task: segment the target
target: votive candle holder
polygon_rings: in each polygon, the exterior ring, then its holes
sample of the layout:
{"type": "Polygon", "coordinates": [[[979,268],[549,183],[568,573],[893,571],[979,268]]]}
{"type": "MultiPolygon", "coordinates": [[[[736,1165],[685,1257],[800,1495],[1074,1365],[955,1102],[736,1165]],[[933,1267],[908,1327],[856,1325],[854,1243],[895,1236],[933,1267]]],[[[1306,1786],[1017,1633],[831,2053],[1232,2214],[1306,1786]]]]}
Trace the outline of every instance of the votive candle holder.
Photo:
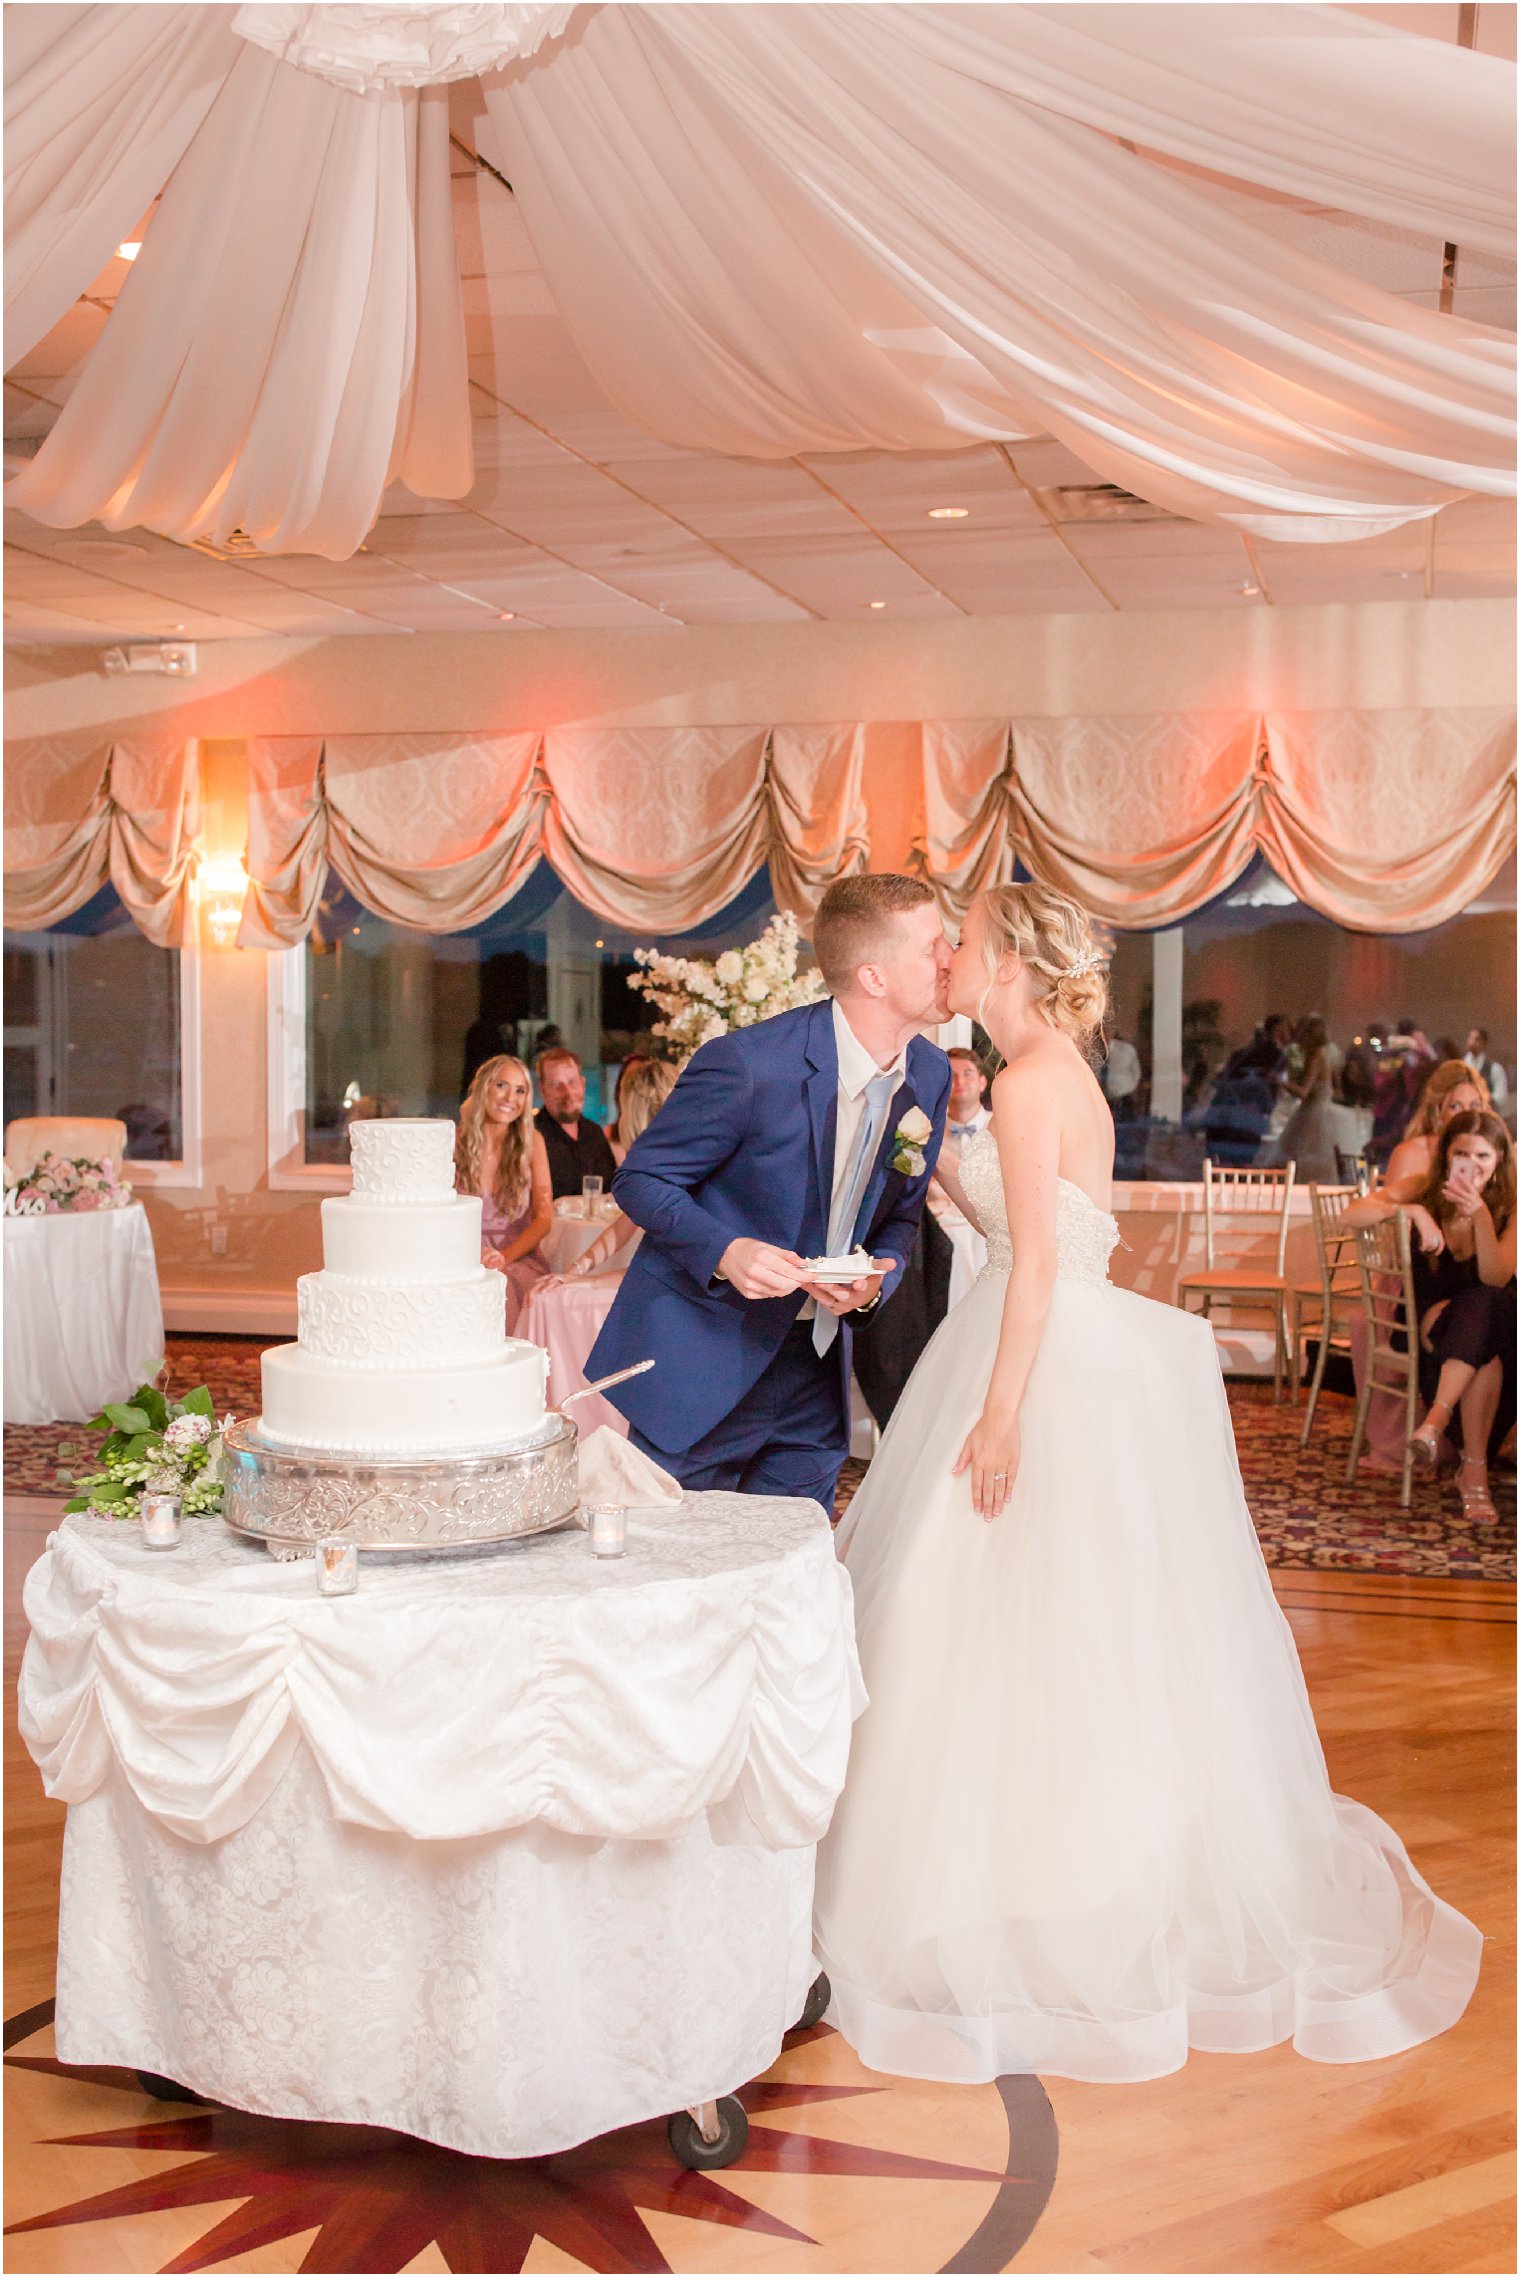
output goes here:
{"type": "Polygon", "coordinates": [[[319,1539],[316,1545],[317,1578],[319,1593],[325,1596],[334,1597],[354,1593],[358,1580],[358,1549],[352,1541],[337,1536],[319,1539]]]}
{"type": "Polygon", "coordinates": [[[167,1493],[145,1493],[140,1498],[139,1508],[143,1540],[147,1547],[157,1550],[173,1549],[180,1545],[182,1533],[182,1505],[180,1497],[167,1493]]]}
{"type": "Polygon", "coordinates": [[[626,1553],[627,1513],[626,1507],[613,1505],[593,1505],[588,1512],[588,1532],[592,1555],[602,1558],[622,1557],[626,1553]]]}

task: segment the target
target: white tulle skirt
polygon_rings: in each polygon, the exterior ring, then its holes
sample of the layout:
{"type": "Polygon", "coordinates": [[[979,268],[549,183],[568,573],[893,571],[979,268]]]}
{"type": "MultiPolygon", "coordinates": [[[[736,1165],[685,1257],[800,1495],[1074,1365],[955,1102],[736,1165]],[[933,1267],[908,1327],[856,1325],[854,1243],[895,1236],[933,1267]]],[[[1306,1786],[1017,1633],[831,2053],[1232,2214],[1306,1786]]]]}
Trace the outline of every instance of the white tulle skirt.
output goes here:
{"type": "Polygon", "coordinates": [[[1394,1832],[1366,1808],[1332,1794],[1292,1636],[1274,1598],[1245,1502],[1213,1337],[1202,1320],[1105,1285],[1058,1281],[1021,1412],[1021,1463],[1010,1505],[992,1525],[979,1520],[952,1465],[982,1405],[996,1346],[1006,1275],[987,1273],[945,1321],[914,1374],[842,1530],[870,1705],[857,1728],[845,1791],[819,1856],[815,1947],[833,1985],[832,2019],[868,2067],[923,2078],[977,2082],[1023,2070],[1107,2083],[1157,2077],[1183,2065],[1189,2050],[1256,2051],[1289,2039],[1303,2055],[1335,2063],[1389,2056],[1441,2032],[1460,2016],[1477,1979],[1482,1935],[1426,1886],[1394,1832]]]}

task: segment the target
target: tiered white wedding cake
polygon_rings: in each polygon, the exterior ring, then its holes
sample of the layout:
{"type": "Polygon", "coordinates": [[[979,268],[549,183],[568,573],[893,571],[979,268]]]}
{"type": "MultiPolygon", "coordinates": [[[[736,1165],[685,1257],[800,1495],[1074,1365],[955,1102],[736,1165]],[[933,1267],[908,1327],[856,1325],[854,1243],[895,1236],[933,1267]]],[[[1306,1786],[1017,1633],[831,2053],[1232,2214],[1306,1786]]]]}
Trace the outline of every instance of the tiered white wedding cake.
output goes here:
{"type": "Polygon", "coordinates": [[[538,1346],[505,1337],[505,1289],[501,1275],[480,1265],[482,1202],[453,1193],[454,1124],[441,1118],[358,1121],[351,1127],[352,1195],[322,1202],[324,1269],[298,1281],[298,1343],[271,1348],[262,1356],[262,1437],[277,1444],[379,1456],[424,1458],[520,1443],[544,1424],[547,1357],[538,1346]]]}

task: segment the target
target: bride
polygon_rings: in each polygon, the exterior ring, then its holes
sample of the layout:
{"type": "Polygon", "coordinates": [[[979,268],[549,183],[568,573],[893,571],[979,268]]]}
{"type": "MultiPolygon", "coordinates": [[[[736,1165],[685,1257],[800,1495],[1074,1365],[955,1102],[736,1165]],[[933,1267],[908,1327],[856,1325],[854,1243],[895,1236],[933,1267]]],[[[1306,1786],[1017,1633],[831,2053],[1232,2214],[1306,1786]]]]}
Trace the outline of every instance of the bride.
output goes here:
{"type": "Polygon", "coordinates": [[[940,1181],[988,1236],[989,1264],[924,1353],[841,1530],[870,1705],[857,1728],[848,1781],[819,1857],[815,1945],[833,1986],[832,2020],[869,2067],[956,2082],[1034,2071],[1105,2083],[1158,2077],[1183,2065],[1190,2049],[1248,2052],[1291,2039],[1301,2054],[1332,2062],[1385,2057],[1435,2035],[1459,2018],[1477,1979],[1479,1931],[1427,1888],[1394,1832],[1369,1810],[1332,1792],[1291,1634],[1274,1598],[1245,1502],[1214,1342],[1203,1320],[1111,1286],[1113,1121],[1081,1048],[1101,1022],[1107,993],[1084,913],[1061,895],[1030,883],[991,889],[972,906],[951,971],[951,1008],[978,1016],[1007,1062],[993,1085],[994,1119],[940,1181]]]}

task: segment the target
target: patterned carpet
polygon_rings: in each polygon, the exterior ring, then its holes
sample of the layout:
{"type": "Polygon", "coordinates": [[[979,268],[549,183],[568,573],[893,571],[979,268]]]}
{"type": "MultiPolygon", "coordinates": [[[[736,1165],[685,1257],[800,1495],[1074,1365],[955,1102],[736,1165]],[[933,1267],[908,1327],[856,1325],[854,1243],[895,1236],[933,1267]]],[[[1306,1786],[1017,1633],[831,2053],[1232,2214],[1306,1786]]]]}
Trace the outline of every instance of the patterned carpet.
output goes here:
{"type": "MultiPolygon", "coordinates": [[[[1416,1481],[1412,1508],[1406,1513],[1399,1508],[1397,1479],[1365,1466],[1356,1482],[1348,1487],[1343,1476],[1351,1426],[1350,1402],[1337,1397],[1324,1400],[1309,1449],[1297,1446],[1303,1409],[1290,1403],[1274,1406],[1268,1385],[1232,1382],[1230,1399],[1247,1496],[1268,1565],[1453,1579],[1512,1580],[1516,1577],[1516,1503],[1514,1470],[1501,1470],[1492,1482],[1501,1520],[1483,1529],[1464,1522],[1451,1481],[1416,1481]]],[[[170,1336],[166,1388],[177,1395],[205,1381],[220,1411],[248,1415],[258,1411],[260,1339],[170,1336]]],[[[4,1484],[8,1493],[60,1493],[59,1467],[86,1468],[93,1437],[75,1424],[6,1428],[4,1440],[4,1484]]],[[[851,1462],[841,1481],[837,1510],[844,1510],[866,1466],[851,1462]]]]}

